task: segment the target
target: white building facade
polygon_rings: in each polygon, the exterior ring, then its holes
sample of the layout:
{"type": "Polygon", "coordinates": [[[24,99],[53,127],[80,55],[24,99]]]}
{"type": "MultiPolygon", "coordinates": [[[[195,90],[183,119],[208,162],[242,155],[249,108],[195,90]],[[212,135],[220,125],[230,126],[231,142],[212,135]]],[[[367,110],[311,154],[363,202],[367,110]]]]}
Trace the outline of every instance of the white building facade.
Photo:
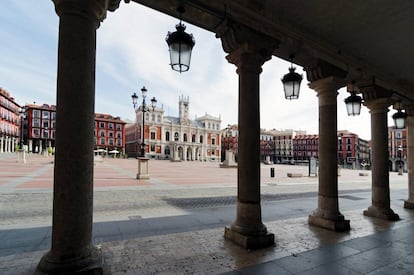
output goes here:
{"type": "MultiPolygon", "coordinates": [[[[144,125],[144,139],[146,156],[155,159],[168,159],[174,161],[221,161],[220,139],[221,117],[215,117],[208,114],[194,120],[189,119],[189,97],[180,96],[179,101],[179,117],[165,116],[163,107],[154,109],[149,112],[145,112],[144,125]]],[[[128,124],[126,127],[126,153],[131,157],[137,156],[142,144],[143,115],[142,108],[136,109],[136,116],[135,123],[128,124]]]]}

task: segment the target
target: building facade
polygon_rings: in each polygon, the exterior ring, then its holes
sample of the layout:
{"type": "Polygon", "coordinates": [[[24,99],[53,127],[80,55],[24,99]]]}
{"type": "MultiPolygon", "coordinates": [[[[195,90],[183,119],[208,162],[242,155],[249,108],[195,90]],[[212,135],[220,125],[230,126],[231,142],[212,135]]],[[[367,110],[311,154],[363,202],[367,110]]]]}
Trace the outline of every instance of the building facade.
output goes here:
{"type": "MultiPolygon", "coordinates": [[[[53,153],[55,149],[56,121],[56,106],[45,104],[41,105],[31,104],[27,104],[25,107],[25,119],[22,126],[23,132],[22,136],[25,145],[27,145],[27,151],[33,153],[45,153],[43,152],[53,153]]],[[[101,149],[106,152],[116,150],[120,153],[124,153],[125,141],[124,133],[125,123],[118,117],[106,114],[95,114],[95,125],[94,136],[95,150],[101,149]]]]}
{"type": "Polygon", "coordinates": [[[318,158],[319,154],[319,136],[317,135],[296,135],[293,139],[293,153],[294,161],[296,162],[300,162],[307,161],[312,157],[318,158]]]}
{"type": "Polygon", "coordinates": [[[28,152],[37,153],[42,153],[46,150],[54,150],[55,146],[56,120],[56,105],[51,105],[45,104],[41,105],[31,104],[27,104],[25,107],[25,120],[23,124],[23,139],[24,143],[27,147],[28,152]]]}
{"type": "Polygon", "coordinates": [[[225,153],[228,149],[229,150],[233,153],[234,159],[237,163],[238,153],[238,127],[237,123],[232,125],[228,125],[228,127],[221,130],[221,160],[224,161],[225,157],[225,153]]]}
{"type": "Polygon", "coordinates": [[[350,132],[346,130],[341,130],[343,131],[338,131],[338,165],[349,166],[353,168],[358,168],[358,169],[370,166],[370,155],[369,142],[361,138],[356,134],[350,132]]]}
{"type": "Polygon", "coordinates": [[[0,87],[0,153],[7,152],[14,152],[16,148],[19,143],[20,137],[20,116],[19,114],[20,110],[20,106],[16,103],[14,98],[4,89],[0,87]]]}
{"type": "Polygon", "coordinates": [[[389,159],[389,167],[390,171],[398,171],[399,168],[401,168],[406,172],[408,167],[407,158],[407,129],[396,129],[393,127],[388,127],[388,137],[389,159]]]}
{"type": "Polygon", "coordinates": [[[275,142],[275,163],[293,163],[295,158],[294,154],[293,145],[293,141],[296,136],[301,135],[306,135],[306,131],[297,130],[289,129],[284,130],[271,130],[274,136],[275,142]]]}
{"type": "Polygon", "coordinates": [[[108,114],[95,114],[95,127],[94,134],[95,150],[100,151],[104,150],[106,153],[113,154],[125,154],[125,126],[126,122],[122,121],[119,117],[114,117],[108,114]]]}
{"type": "Polygon", "coordinates": [[[136,114],[135,123],[131,123],[126,126],[126,147],[128,156],[136,157],[141,148],[142,138],[143,114],[145,114],[144,121],[144,136],[146,156],[156,159],[168,159],[176,161],[221,161],[221,155],[220,127],[221,121],[220,117],[215,117],[208,114],[194,120],[189,119],[189,97],[179,96],[179,117],[165,116],[163,107],[144,112],[142,110],[142,106],[136,109],[136,114]]]}

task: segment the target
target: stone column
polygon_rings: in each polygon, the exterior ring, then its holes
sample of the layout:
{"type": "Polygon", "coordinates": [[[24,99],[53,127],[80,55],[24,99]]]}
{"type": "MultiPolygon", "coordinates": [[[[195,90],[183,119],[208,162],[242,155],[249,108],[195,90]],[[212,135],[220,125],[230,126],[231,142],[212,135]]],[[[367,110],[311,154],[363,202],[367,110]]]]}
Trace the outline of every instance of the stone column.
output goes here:
{"type": "Polygon", "coordinates": [[[408,154],[407,158],[408,164],[408,199],[404,203],[404,207],[410,209],[414,209],[414,105],[406,106],[406,111],[408,115],[407,122],[407,140],[408,154]]]}
{"type": "Polygon", "coordinates": [[[308,220],[309,224],[336,231],[345,231],[350,230],[349,220],[345,220],[344,216],[339,212],[338,191],[338,179],[337,146],[337,90],[341,87],[345,85],[345,72],[329,64],[322,63],[313,68],[307,68],[307,76],[310,81],[309,87],[317,92],[319,104],[319,173],[318,178],[319,182],[318,197],[318,208],[309,216],[308,220]]]}
{"type": "Polygon", "coordinates": [[[372,172],[372,204],[368,209],[364,211],[364,215],[389,220],[398,220],[399,216],[390,208],[389,170],[388,164],[389,160],[388,143],[388,132],[387,117],[388,109],[392,102],[387,92],[376,86],[360,88],[364,96],[364,104],[369,108],[371,116],[371,124],[372,172]]]}
{"type": "Polygon", "coordinates": [[[239,105],[238,109],[239,141],[238,176],[237,210],[236,219],[230,227],[226,227],[225,232],[225,237],[248,249],[252,249],[264,247],[274,244],[274,234],[268,233],[266,227],[262,222],[260,196],[260,133],[259,78],[264,62],[270,59],[273,51],[276,47],[276,41],[270,38],[255,32],[243,26],[237,25],[226,21],[218,27],[216,36],[221,39],[224,51],[228,53],[227,60],[231,63],[237,66],[237,72],[239,76],[239,105]]]}
{"type": "Polygon", "coordinates": [[[0,153],[3,153],[3,142],[4,138],[2,135],[0,138],[0,153]]]}
{"type": "Polygon", "coordinates": [[[96,33],[99,22],[105,18],[108,5],[112,7],[114,3],[108,3],[108,0],[54,0],[55,9],[60,18],[59,29],[57,86],[57,97],[56,150],[54,176],[52,243],[50,251],[42,257],[37,267],[37,273],[44,274],[102,274],[102,254],[92,243],[93,185],[94,114],[96,33]]]}

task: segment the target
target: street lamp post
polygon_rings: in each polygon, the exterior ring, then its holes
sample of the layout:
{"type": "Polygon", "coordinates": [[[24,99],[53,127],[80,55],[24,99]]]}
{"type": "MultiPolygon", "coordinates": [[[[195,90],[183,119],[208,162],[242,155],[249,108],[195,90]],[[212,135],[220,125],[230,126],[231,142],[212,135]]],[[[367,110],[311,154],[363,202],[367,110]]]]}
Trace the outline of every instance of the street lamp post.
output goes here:
{"type": "MultiPolygon", "coordinates": [[[[26,163],[25,151],[24,147],[24,143],[23,139],[24,137],[23,132],[24,128],[23,125],[25,117],[26,108],[23,106],[24,107],[21,107],[19,114],[20,112],[20,149],[18,153],[20,155],[21,153],[21,162],[26,163]]],[[[19,159],[20,161],[20,158],[19,159]]]]}
{"type": "Polygon", "coordinates": [[[398,174],[399,175],[403,175],[402,157],[402,152],[403,150],[402,145],[399,145],[397,150],[398,150],[399,159],[398,174]]]}
{"type": "Polygon", "coordinates": [[[135,111],[138,109],[142,111],[142,136],[140,152],[138,160],[138,170],[137,179],[149,179],[148,168],[148,161],[149,159],[145,157],[145,113],[148,112],[154,111],[156,106],[157,101],[154,96],[151,100],[151,106],[147,105],[145,100],[147,96],[147,90],[144,85],[141,90],[142,96],[142,101],[141,105],[137,107],[138,97],[135,92],[131,95],[133,107],[135,111]]]}

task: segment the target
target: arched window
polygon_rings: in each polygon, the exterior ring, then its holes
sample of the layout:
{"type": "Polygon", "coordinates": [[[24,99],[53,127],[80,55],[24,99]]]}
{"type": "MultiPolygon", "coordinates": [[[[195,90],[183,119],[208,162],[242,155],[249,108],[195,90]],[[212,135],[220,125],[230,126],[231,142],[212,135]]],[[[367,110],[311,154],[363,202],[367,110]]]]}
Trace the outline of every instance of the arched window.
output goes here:
{"type": "Polygon", "coordinates": [[[184,142],[187,142],[187,135],[188,134],[184,133],[183,138],[184,142]]]}
{"type": "Polygon", "coordinates": [[[192,136],[192,142],[194,143],[196,139],[196,135],[194,133],[192,136]]]}
{"type": "Polygon", "coordinates": [[[170,133],[167,131],[165,134],[165,139],[166,141],[170,141],[170,133]]]}
{"type": "Polygon", "coordinates": [[[174,135],[174,141],[178,141],[179,140],[179,136],[178,132],[175,132],[174,135]]]}
{"type": "Polygon", "coordinates": [[[203,143],[203,137],[204,136],[200,135],[200,143],[203,143]]]}

